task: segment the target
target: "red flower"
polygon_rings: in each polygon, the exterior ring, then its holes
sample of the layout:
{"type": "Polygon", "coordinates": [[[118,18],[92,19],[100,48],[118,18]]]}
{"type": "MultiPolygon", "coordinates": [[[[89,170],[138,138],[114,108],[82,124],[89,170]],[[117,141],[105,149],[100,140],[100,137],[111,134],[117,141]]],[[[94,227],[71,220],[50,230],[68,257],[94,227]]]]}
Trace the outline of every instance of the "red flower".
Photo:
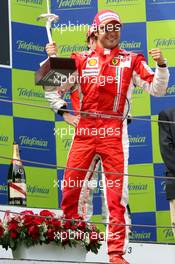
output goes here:
{"type": "Polygon", "coordinates": [[[23,211],[19,214],[24,215],[34,215],[33,211],[31,210],[26,210],[24,211],[23,211]]]}
{"type": "Polygon", "coordinates": [[[81,221],[77,223],[77,228],[84,232],[86,228],[86,223],[81,221]]]}
{"type": "Polygon", "coordinates": [[[13,231],[17,230],[18,226],[18,223],[13,217],[12,220],[9,221],[8,226],[8,231],[13,231]]]}
{"type": "Polygon", "coordinates": [[[46,235],[47,235],[47,236],[50,241],[54,241],[56,234],[55,230],[51,228],[49,228],[46,235]]]}
{"type": "Polygon", "coordinates": [[[33,223],[36,225],[40,225],[41,223],[45,221],[45,219],[36,215],[35,216],[33,220],[33,223]]]}
{"type": "Polygon", "coordinates": [[[71,225],[71,230],[73,230],[73,231],[77,229],[77,223],[75,223],[71,225]]]}
{"type": "Polygon", "coordinates": [[[58,219],[53,218],[52,220],[51,218],[51,224],[56,228],[54,229],[59,230],[61,226],[61,221],[58,219]]]}
{"type": "Polygon", "coordinates": [[[71,221],[64,221],[63,224],[63,228],[68,229],[72,228],[71,227],[71,221]]]}
{"type": "Polygon", "coordinates": [[[6,238],[11,239],[11,237],[18,246],[20,237],[20,242],[27,244],[29,238],[30,244],[40,243],[41,245],[43,241],[43,234],[46,240],[46,244],[53,240],[56,244],[59,242],[62,246],[67,245],[71,246],[73,242],[72,241],[76,242],[75,244],[79,243],[88,237],[90,241],[86,240],[87,244],[87,250],[93,251],[92,248],[99,248],[100,244],[99,242],[104,239],[102,233],[101,235],[95,225],[88,224],[83,222],[83,218],[79,217],[75,219],[66,220],[61,217],[57,218],[54,213],[47,210],[42,210],[39,214],[35,214],[30,210],[26,210],[17,215],[13,213],[13,217],[8,216],[5,222],[7,226],[7,236],[3,236],[6,229],[3,225],[0,219],[0,245],[12,248],[13,247],[10,243],[6,246],[8,242],[6,238]],[[46,231],[44,227],[44,226],[46,226],[46,231]]]}
{"type": "Polygon", "coordinates": [[[39,230],[38,226],[33,226],[35,225],[31,226],[30,226],[27,233],[28,233],[28,234],[33,240],[37,240],[39,236],[39,230]]]}
{"type": "Polygon", "coordinates": [[[56,215],[54,213],[49,211],[50,210],[42,210],[39,215],[45,217],[53,217],[56,215]]]}
{"type": "Polygon", "coordinates": [[[17,238],[18,234],[16,231],[13,231],[10,233],[10,237],[13,238],[17,238]]]}
{"type": "Polygon", "coordinates": [[[4,229],[1,222],[0,223],[0,237],[2,237],[4,233],[4,229]]]}
{"type": "Polygon", "coordinates": [[[61,239],[61,241],[65,241],[64,242],[69,240],[69,233],[66,231],[62,231],[60,235],[61,239]]]}
{"type": "Polygon", "coordinates": [[[33,224],[34,216],[27,216],[29,215],[25,216],[23,219],[24,221],[24,225],[27,227],[33,224]]]}

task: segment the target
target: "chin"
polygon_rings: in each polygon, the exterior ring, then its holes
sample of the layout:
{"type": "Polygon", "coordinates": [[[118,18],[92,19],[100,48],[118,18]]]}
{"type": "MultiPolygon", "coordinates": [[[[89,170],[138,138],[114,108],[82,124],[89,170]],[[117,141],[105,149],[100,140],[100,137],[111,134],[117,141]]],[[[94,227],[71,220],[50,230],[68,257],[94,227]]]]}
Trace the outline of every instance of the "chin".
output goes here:
{"type": "Polygon", "coordinates": [[[116,48],[117,47],[117,43],[116,45],[106,45],[105,48],[110,49],[116,48]]]}
{"type": "Polygon", "coordinates": [[[116,48],[118,46],[118,42],[114,42],[116,43],[106,43],[105,48],[110,49],[116,48]]]}

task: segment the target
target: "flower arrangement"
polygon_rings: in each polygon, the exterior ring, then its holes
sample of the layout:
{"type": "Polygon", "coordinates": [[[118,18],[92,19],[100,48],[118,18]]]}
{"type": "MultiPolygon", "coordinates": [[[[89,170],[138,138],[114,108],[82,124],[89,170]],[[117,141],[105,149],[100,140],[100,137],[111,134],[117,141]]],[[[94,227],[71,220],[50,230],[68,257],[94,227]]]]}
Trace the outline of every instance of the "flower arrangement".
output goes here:
{"type": "Polygon", "coordinates": [[[89,223],[84,222],[82,218],[68,220],[64,220],[63,217],[57,217],[54,213],[47,210],[43,210],[38,214],[34,214],[34,212],[30,210],[27,210],[20,213],[7,214],[3,221],[0,220],[0,245],[7,250],[9,248],[14,250],[22,243],[27,247],[39,244],[48,244],[52,242],[58,245],[74,247],[78,244],[86,248],[87,251],[91,251],[97,254],[102,242],[104,239],[103,234],[98,230],[96,226],[89,223]]]}

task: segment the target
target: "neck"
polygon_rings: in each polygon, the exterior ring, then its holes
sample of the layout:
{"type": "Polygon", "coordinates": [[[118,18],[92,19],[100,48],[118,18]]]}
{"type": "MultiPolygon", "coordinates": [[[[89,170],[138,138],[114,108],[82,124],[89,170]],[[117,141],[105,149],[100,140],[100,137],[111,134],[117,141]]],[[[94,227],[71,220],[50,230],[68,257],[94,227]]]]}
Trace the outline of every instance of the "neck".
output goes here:
{"type": "Polygon", "coordinates": [[[115,48],[119,48],[119,44],[116,46],[112,48],[108,48],[103,46],[101,42],[98,40],[97,41],[97,46],[100,48],[104,49],[108,49],[113,50],[115,48]]]}

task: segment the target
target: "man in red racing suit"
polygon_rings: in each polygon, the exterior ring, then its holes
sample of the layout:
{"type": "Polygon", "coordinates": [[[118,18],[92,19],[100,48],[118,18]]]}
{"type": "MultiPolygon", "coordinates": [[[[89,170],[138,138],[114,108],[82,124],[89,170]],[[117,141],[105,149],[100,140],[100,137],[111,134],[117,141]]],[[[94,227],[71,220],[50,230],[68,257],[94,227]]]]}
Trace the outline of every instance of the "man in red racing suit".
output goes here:
{"type": "MultiPolygon", "coordinates": [[[[169,73],[163,55],[159,49],[152,49],[150,54],[157,63],[155,73],[151,69],[147,64],[143,55],[119,49],[119,44],[121,23],[118,15],[114,11],[106,10],[98,13],[94,20],[94,24],[97,28],[96,34],[97,42],[96,48],[88,53],[82,54],[71,54],[75,60],[81,86],[81,91],[83,95],[81,109],[85,113],[81,113],[80,119],[76,128],[75,136],[70,151],[66,167],[64,178],[64,186],[62,204],[62,209],[66,218],[70,218],[78,217],[81,210],[79,202],[83,185],[88,180],[92,170],[94,169],[96,157],[99,157],[101,161],[103,174],[103,185],[105,189],[106,206],[108,210],[107,217],[109,224],[107,228],[107,244],[110,263],[127,263],[122,256],[126,252],[126,248],[128,240],[126,229],[126,206],[128,202],[128,176],[127,178],[128,152],[124,149],[128,144],[127,121],[120,118],[127,113],[127,102],[130,101],[133,90],[135,86],[139,86],[152,95],[157,96],[165,95],[168,83],[169,73]],[[108,24],[111,27],[107,28],[108,24]]],[[[66,103],[60,98],[59,102],[54,102],[55,111],[66,109],[66,103]]],[[[55,46],[49,43],[46,48],[48,54],[52,55],[55,46]]]]}

